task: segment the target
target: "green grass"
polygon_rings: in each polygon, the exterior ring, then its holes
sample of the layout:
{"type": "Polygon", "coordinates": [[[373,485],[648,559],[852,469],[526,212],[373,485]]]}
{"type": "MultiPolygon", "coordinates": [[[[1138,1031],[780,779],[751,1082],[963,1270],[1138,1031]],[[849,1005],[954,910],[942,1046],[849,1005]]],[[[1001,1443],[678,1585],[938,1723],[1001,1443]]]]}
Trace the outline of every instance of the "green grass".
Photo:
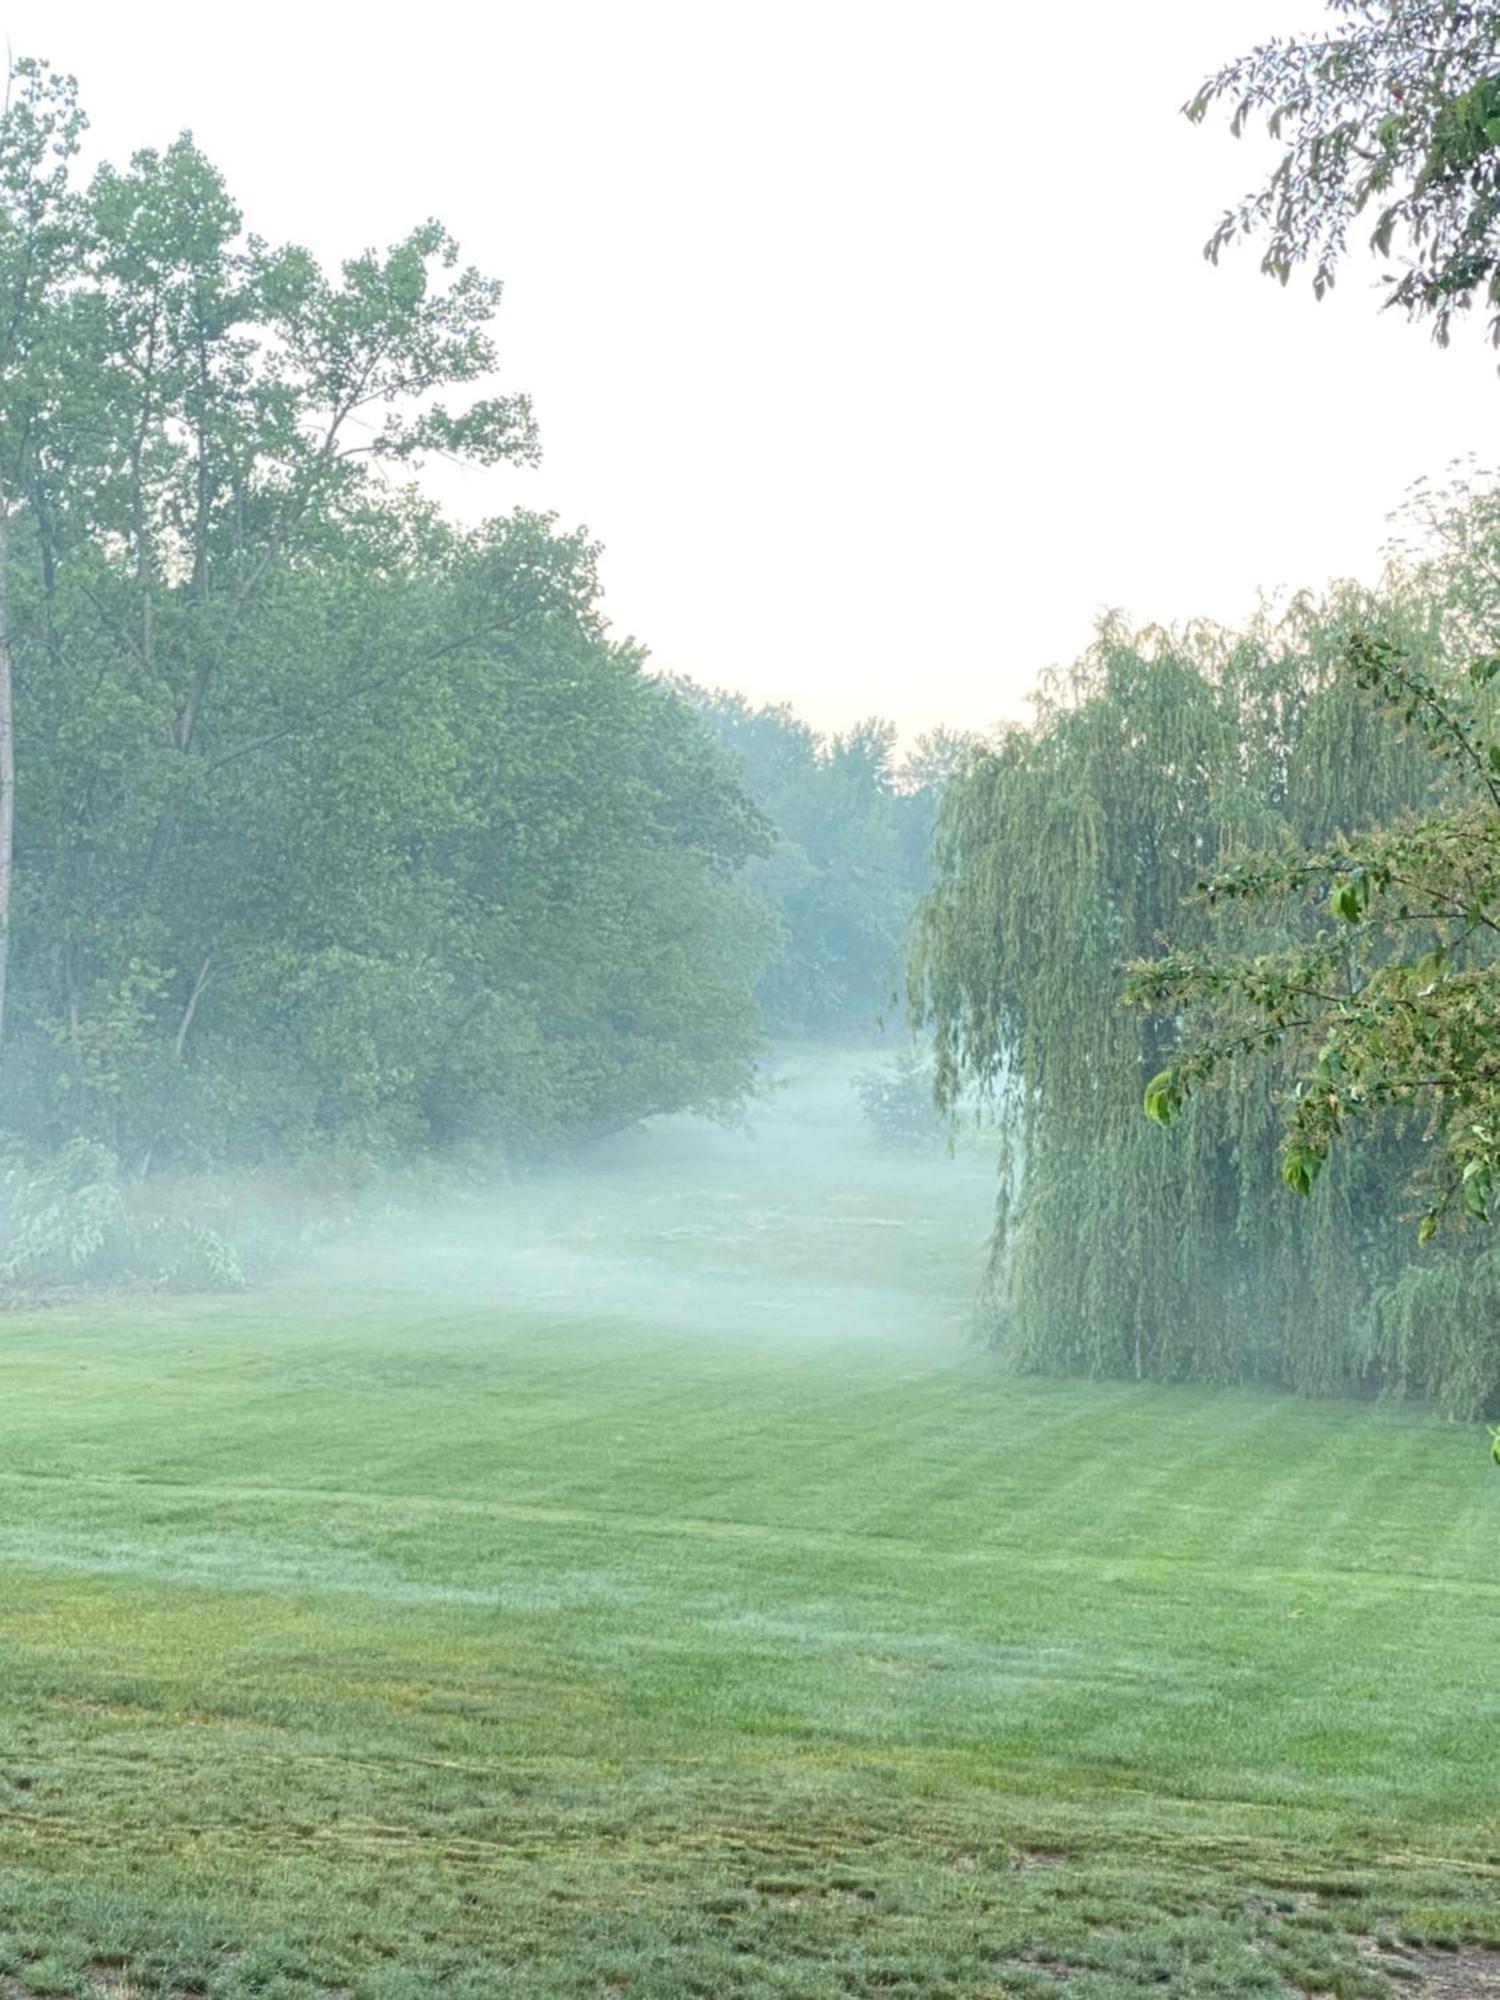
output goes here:
{"type": "Polygon", "coordinates": [[[393,1241],[319,1280],[229,1301],[121,1301],[0,1321],[0,1994],[282,1996],[877,1996],[1381,1993],[1408,1962],[1374,1944],[1500,1940],[1499,1480],[1474,1433],[1411,1412],[1150,1387],[1015,1383],[954,1337],[987,1196],[982,1174],[946,1161],[919,1170],[809,1149],[814,1128],[781,1119],[797,1158],[730,1138],[625,1147],[586,1180],[532,1191],[498,1224],[478,1210],[435,1242],[393,1241]]]}

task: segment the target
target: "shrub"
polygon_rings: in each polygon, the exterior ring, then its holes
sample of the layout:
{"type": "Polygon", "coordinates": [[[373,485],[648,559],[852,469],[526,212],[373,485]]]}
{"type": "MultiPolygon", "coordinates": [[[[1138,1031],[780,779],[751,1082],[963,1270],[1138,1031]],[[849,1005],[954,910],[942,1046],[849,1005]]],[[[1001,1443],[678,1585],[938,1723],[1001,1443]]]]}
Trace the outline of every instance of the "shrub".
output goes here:
{"type": "Polygon", "coordinates": [[[0,1284],[18,1287],[141,1281],[166,1287],[237,1289],[246,1279],[234,1245],[219,1231],[183,1214],[142,1214],[131,1201],[112,1152],[97,1142],[79,1137],[45,1158],[12,1154],[0,1174],[4,1229],[0,1233],[0,1284]]]}
{"type": "Polygon", "coordinates": [[[949,1127],[933,1101],[934,1070],[930,1059],[914,1051],[904,1051],[883,1066],[859,1072],[853,1084],[878,1144],[891,1150],[918,1151],[934,1149],[943,1143],[949,1127]]]}

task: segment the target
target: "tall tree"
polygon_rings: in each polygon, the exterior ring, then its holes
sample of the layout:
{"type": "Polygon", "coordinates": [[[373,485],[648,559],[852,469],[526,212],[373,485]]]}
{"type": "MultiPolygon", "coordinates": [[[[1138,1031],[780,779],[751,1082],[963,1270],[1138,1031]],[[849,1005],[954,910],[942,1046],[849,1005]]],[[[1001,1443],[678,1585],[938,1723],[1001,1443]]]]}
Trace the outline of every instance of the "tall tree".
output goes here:
{"type": "MultiPolygon", "coordinates": [[[[1494,559],[1495,496],[1463,496],[1428,524],[1459,543],[1426,577],[1439,612],[1437,634],[1360,625],[1345,636],[1343,674],[1446,759],[1450,780],[1436,809],[1415,820],[1240,862],[1199,885],[1208,904],[1303,904],[1313,927],[1292,949],[1269,956],[1181,950],[1137,968],[1132,992],[1143,1004],[1196,1015],[1204,1034],[1150,1083],[1147,1109],[1169,1123],[1193,1088],[1255,1049],[1280,1051],[1300,1072],[1283,1152],[1286,1183],[1306,1195],[1350,1122],[1429,1104],[1428,1138],[1436,1142],[1421,1233],[1426,1240],[1455,1206],[1483,1220],[1500,1177],[1500,1101],[1490,1031],[1500,1016],[1500,972],[1492,942],[1500,932],[1500,740],[1487,691],[1500,669],[1494,589],[1483,584],[1494,559]]],[[[1224,220],[1209,249],[1254,229],[1269,233],[1266,265],[1284,278],[1295,264],[1311,260],[1319,289],[1332,284],[1355,218],[1375,204],[1374,249],[1407,251],[1390,296],[1447,338],[1454,315],[1480,302],[1500,306],[1500,9],[1463,0],[1329,0],[1348,25],[1330,39],[1267,44],[1212,78],[1189,109],[1196,117],[1225,95],[1238,99],[1237,130],[1257,111],[1290,143],[1268,188],[1224,220]]],[[[1371,825],[1350,803],[1343,828],[1371,825]]]]}
{"type": "Polygon", "coordinates": [[[409,486],[424,453],[526,463],[537,447],[526,398],[488,393],[499,285],[468,267],[437,222],[326,274],[306,252],[249,235],[219,173],[186,137],[75,186],[78,117],[70,85],[23,64],[1,135],[8,178],[0,267],[14,300],[0,469],[8,557],[1,568],[21,784],[4,792],[17,840],[4,1119],[8,1134],[48,1146],[85,1134],[137,1169],[337,1147],[362,1153],[469,1143],[510,1154],[670,1108],[725,1109],[748,1089],[758,1030],[750,993],[764,946],[733,877],[765,843],[764,825],[694,716],[608,636],[592,545],[527,512],[461,533],[409,486]]]}
{"type": "Polygon", "coordinates": [[[68,288],[83,239],[82,209],[69,175],[85,124],[72,82],[32,59],[11,65],[0,127],[0,1048],[4,1040],[13,902],[16,761],[15,748],[15,637],[10,594],[10,548],[13,517],[20,508],[30,508],[48,567],[56,560],[50,540],[53,489],[79,442],[63,330],[73,304],[68,288]]]}
{"type": "MultiPolygon", "coordinates": [[[[1430,1242],[1449,1213],[1487,1220],[1500,1179],[1500,1083],[1493,1046],[1500,1015],[1500,744],[1490,687],[1500,670],[1494,580],[1496,499],[1485,493],[1437,509],[1428,523],[1450,546],[1415,577],[1432,608],[1426,623],[1359,620],[1344,635],[1337,662],[1342,679],[1384,711],[1393,736],[1402,728],[1440,754],[1446,779],[1426,810],[1392,820],[1350,798],[1328,834],[1204,873],[1199,908],[1240,914],[1245,926],[1221,931],[1207,951],[1191,937],[1191,918],[1172,926],[1179,948],[1136,967],[1132,993],[1183,1037],[1144,1093],[1149,1115],[1173,1123],[1205,1081],[1264,1087],[1268,1067],[1284,1084],[1283,1179],[1302,1196],[1344,1164],[1346,1132],[1403,1133],[1426,1155],[1420,1239],[1430,1242]],[[1269,916],[1283,927],[1276,950],[1248,941],[1269,916]]],[[[1200,118],[1217,99],[1234,99],[1236,131],[1258,114],[1288,145],[1268,186],[1226,217],[1208,246],[1211,257],[1237,235],[1265,233],[1264,267],[1285,281],[1296,266],[1309,263],[1320,295],[1333,283],[1359,219],[1369,217],[1371,249],[1399,265],[1388,274],[1389,299],[1448,339],[1456,315],[1483,305],[1500,337],[1500,9],[1463,0],[1329,0],[1344,23],[1332,37],[1267,44],[1212,78],[1188,110],[1200,118]]],[[[1500,1403],[1500,1343],[1491,1334],[1500,1292],[1500,1259],[1471,1242],[1405,1267],[1375,1307],[1375,1337],[1397,1379],[1466,1413],[1500,1403]]]]}
{"type": "MultiPolygon", "coordinates": [[[[1197,1097],[1175,1153],[1140,1117],[1141,1089],[1172,1057],[1179,1026],[1120,1007],[1121,963],[1185,920],[1200,951],[1213,951],[1224,923],[1218,908],[1181,909],[1196,880],[1239,850],[1330,836],[1345,814],[1375,815],[1424,798],[1432,773],[1345,688],[1336,669],[1345,627],[1374,608],[1352,594],[1237,635],[1208,629],[1136,633],[1111,623],[1076,668],[1043,683],[1035,721],[974,756],[948,790],[939,823],[934,883],[920,910],[912,970],[914,1005],[935,1031],[940,1099],[949,1105],[975,1086],[990,1095],[1001,1140],[1000,1192],[983,1316],[1014,1363],[1052,1371],[1266,1380],[1321,1391],[1360,1384],[1372,1362],[1360,1343],[1377,1285],[1400,1261],[1372,1224],[1403,1165],[1399,1145],[1345,1164],[1314,1214],[1281,1202],[1272,1170],[1277,1111],[1266,1087],[1197,1097]]],[[[1265,950],[1299,935],[1296,912],[1287,933],[1263,922],[1256,943],[1265,950]]]]}

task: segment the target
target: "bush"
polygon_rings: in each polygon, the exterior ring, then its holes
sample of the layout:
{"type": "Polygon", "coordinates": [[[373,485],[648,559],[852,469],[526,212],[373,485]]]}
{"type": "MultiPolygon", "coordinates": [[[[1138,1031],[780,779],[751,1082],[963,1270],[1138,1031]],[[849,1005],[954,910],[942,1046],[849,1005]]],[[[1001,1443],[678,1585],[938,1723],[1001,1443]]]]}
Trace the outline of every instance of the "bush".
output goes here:
{"type": "Polygon", "coordinates": [[[853,1084],[878,1144],[893,1151],[921,1151],[935,1149],[944,1142],[949,1128],[933,1100],[934,1071],[930,1059],[913,1051],[904,1051],[882,1067],[859,1072],[853,1084]]]}
{"type": "Polygon", "coordinates": [[[113,1154],[97,1141],[74,1139],[54,1154],[40,1159],[13,1154],[0,1173],[3,1221],[0,1225],[0,1284],[13,1287],[136,1282],[196,1289],[238,1289],[246,1280],[235,1246],[219,1231],[185,1215],[140,1213],[129,1198],[113,1154]]]}

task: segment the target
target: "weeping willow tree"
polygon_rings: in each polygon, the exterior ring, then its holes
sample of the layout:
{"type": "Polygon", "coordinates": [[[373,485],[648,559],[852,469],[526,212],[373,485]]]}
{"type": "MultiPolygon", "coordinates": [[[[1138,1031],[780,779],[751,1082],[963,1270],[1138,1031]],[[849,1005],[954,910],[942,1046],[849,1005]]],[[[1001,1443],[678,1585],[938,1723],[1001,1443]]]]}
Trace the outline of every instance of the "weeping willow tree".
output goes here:
{"type": "Polygon", "coordinates": [[[1145,1112],[1170,1127],[1185,1104],[1216,1084],[1265,1085],[1257,1064],[1281,1075],[1281,1177],[1294,1192],[1311,1197],[1329,1166],[1355,1147],[1404,1131],[1417,1169],[1405,1190],[1417,1246],[1372,1294],[1370,1346],[1382,1382],[1433,1399],[1455,1416],[1500,1414],[1500,1248],[1491,1225],[1500,1213],[1500,651],[1500,482],[1468,475],[1421,497],[1413,511],[1434,553],[1406,550],[1394,577],[1404,605],[1425,604],[1424,618],[1347,633],[1339,663],[1346,685],[1364,696],[1393,741],[1400,735],[1432,757],[1433,783],[1423,810],[1369,820],[1352,833],[1319,831],[1304,844],[1238,858],[1202,882],[1199,907],[1284,919],[1269,939],[1248,937],[1231,920],[1229,939],[1171,947],[1130,967],[1129,999],[1172,1022],[1175,1049],[1145,1089],[1145,1112]]]}
{"type": "MultiPolygon", "coordinates": [[[[1278,1180],[1278,1093],[1265,1068],[1187,1103],[1171,1135],[1142,1119],[1142,1088],[1171,1061],[1185,1021],[1130,1011],[1121,1004],[1121,965],[1173,942],[1212,949],[1226,914],[1184,904],[1198,880],[1243,854],[1321,841],[1422,802],[1434,783],[1433,764],[1383,724],[1337,669],[1350,625],[1416,614],[1349,593],[1323,607],[1306,602],[1239,635],[1204,626],[1177,633],[1105,623],[1084,659],[1042,684],[1033,722],[976,753],[948,792],[937,835],[934,884],[919,913],[910,972],[913,1009],[935,1034],[939,1101],[950,1108],[975,1087],[992,1103],[1001,1138],[1000,1191],[981,1315],[1016,1366],[1039,1371],[1261,1381],[1318,1393],[1363,1386],[1380,1373],[1376,1300],[1397,1280],[1403,1253],[1384,1224],[1407,1165],[1403,1135],[1333,1162],[1309,1204],[1291,1204],[1278,1180]]],[[[1258,917],[1270,949],[1305,918],[1283,911],[1258,917]]]]}
{"type": "MultiPolygon", "coordinates": [[[[1480,559],[1374,605],[1346,598],[1237,638],[1210,631],[1136,634],[1110,624],[1078,667],[1043,686],[1035,725],[974,754],[944,802],[933,887],[919,912],[911,966],[912,1013],[935,1032],[940,1102],[951,1108],[971,1085],[993,1097],[1002,1136],[1000,1191],[984,1309],[992,1332],[1022,1366],[1275,1381],[1314,1391],[1378,1382],[1431,1395],[1457,1413],[1500,1406],[1500,1247],[1468,1236],[1412,1256],[1410,1236],[1389,1226],[1425,1141],[1449,1168],[1448,1187],[1482,1223],[1500,1210],[1500,948],[1472,933],[1500,926],[1500,727],[1445,732],[1465,756],[1477,751],[1489,807],[1457,804],[1431,761],[1372,710],[1339,662],[1434,658],[1432,714],[1450,717],[1454,629],[1467,621],[1474,665],[1500,688],[1500,504],[1456,509],[1477,533],[1480,559]],[[1288,1005],[1286,981],[1330,960],[1329,915],[1350,925],[1349,963],[1305,1007],[1288,1005]],[[1348,1112],[1350,1061],[1359,1093],[1384,1110],[1361,1149],[1332,1144],[1348,1112]],[[1151,1015],[1121,1011],[1122,967],[1130,961],[1164,968],[1144,976],[1151,1015]],[[1432,949],[1408,954],[1388,934],[1411,917],[1426,922],[1432,949]],[[1445,1056],[1391,1082],[1392,1050],[1445,1056]],[[1247,888],[1183,905],[1189,891],[1214,876],[1247,888]],[[1418,908],[1403,903],[1413,853],[1422,867],[1418,908]],[[1172,1127],[1156,1131],[1140,1116],[1142,1095],[1172,1127]],[[1277,1184],[1283,1175],[1309,1199],[1293,1205],[1277,1184]],[[1238,1018],[1214,1036],[1214,1004],[1238,1018]],[[1424,1132],[1416,1104],[1436,1089],[1424,1132]]],[[[1284,281],[1305,264],[1323,296],[1367,218],[1376,255],[1395,260],[1387,296],[1446,340],[1456,315],[1500,306],[1500,8],[1451,0],[1332,0],[1324,33],[1270,39],[1205,82],[1188,115],[1229,103],[1236,134],[1261,119],[1282,152],[1268,183],[1228,213],[1206,247],[1212,259],[1238,237],[1264,238],[1262,269],[1284,281]]]]}

